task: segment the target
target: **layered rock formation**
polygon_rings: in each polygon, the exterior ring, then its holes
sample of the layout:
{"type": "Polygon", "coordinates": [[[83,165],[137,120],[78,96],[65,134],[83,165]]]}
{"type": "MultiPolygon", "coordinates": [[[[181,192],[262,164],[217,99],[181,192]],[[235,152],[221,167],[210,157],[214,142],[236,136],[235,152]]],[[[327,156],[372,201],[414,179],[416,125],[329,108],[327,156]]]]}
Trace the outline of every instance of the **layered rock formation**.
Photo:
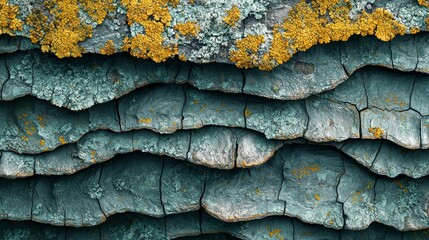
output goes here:
{"type": "Polygon", "coordinates": [[[0,83],[0,239],[427,239],[429,226],[429,69],[428,3],[424,1],[302,1],[186,1],[158,0],[138,1],[36,0],[30,1],[0,0],[0,83]]]}

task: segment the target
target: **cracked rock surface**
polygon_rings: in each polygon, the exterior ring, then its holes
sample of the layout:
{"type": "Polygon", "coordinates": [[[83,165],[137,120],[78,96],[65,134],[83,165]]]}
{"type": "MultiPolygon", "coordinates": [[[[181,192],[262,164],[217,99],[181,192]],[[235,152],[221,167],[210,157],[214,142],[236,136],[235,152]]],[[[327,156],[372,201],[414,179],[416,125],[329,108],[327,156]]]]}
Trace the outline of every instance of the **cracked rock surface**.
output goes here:
{"type": "MultiPolygon", "coordinates": [[[[173,59],[160,63],[134,58],[124,52],[102,57],[88,41],[82,47],[95,50],[80,58],[58,58],[40,51],[25,38],[0,36],[0,239],[375,239],[427,239],[429,226],[429,122],[428,33],[397,37],[391,42],[380,41],[373,37],[352,37],[349,41],[324,44],[296,54],[287,62],[268,72],[255,69],[240,69],[221,60],[225,55],[209,58],[215,62],[203,64],[199,60],[184,62],[173,59]]],[[[404,14],[395,2],[388,6],[397,16],[404,14]]],[[[369,5],[368,1],[360,1],[361,6],[369,5]]]]}

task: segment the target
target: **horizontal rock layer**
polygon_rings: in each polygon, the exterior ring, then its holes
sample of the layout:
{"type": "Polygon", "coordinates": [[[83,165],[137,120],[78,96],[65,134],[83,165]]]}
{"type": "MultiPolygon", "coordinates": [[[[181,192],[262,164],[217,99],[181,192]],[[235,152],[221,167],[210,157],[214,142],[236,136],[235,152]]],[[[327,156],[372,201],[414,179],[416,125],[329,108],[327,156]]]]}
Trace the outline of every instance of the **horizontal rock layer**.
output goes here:
{"type": "Polygon", "coordinates": [[[30,222],[1,221],[0,238],[11,239],[44,239],[48,240],[61,239],[117,239],[132,240],[137,238],[158,240],[165,239],[215,239],[219,240],[238,239],[252,240],[261,239],[318,239],[322,238],[331,239],[416,239],[426,239],[427,231],[406,232],[402,233],[378,224],[371,225],[368,229],[359,231],[337,230],[328,229],[315,225],[305,224],[298,220],[285,217],[269,217],[264,219],[238,223],[224,223],[203,212],[192,212],[184,214],[174,215],[159,219],[144,216],[136,214],[121,214],[110,218],[107,222],[95,227],[81,228],[57,227],[30,222]]]}
{"type": "Polygon", "coordinates": [[[200,167],[187,163],[157,156],[139,153],[121,155],[110,161],[81,171],[71,176],[40,176],[23,179],[0,179],[0,185],[5,197],[0,199],[0,215],[3,219],[16,220],[30,220],[54,225],[79,226],[92,226],[104,222],[108,216],[123,212],[136,212],[151,216],[157,217],[197,210],[202,207],[212,215],[226,222],[247,221],[268,216],[281,215],[296,217],[307,223],[320,224],[328,228],[365,229],[374,221],[402,230],[416,230],[428,228],[429,222],[426,216],[429,178],[410,179],[406,177],[388,178],[371,173],[334,149],[326,146],[292,145],[283,147],[271,160],[259,167],[226,171],[200,167]]]}
{"type": "Polygon", "coordinates": [[[107,102],[120,97],[137,88],[154,83],[188,83],[201,90],[217,90],[234,93],[242,93],[280,100],[293,100],[306,98],[310,95],[333,89],[348,78],[354,71],[368,65],[375,65],[403,71],[429,72],[429,52],[428,33],[420,33],[414,36],[397,37],[391,42],[381,42],[370,37],[353,39],[347,42],[316,46],[308,51],[296,55],[291,60],[269,72],[254,69],[243,70],[227,64],[192,64],[172,60],[159,64],[134,58],[121,54],[105,57],[92,54],[82,58],[61,60],[49,55],[42,54],[38,51],[28,51],[19,39],[12,39],[0,36],[0,52],[11,54],[0,54],[0,73],[1,99],[10,100],[26,95],[30,95],[49,101],[53,104],[75,110],[87,109],[95,104],[107,102]],[[19,49],[25,51],[16,53],[19,49]]]}
{"type": "Polygon", "coordinates": [[[52,150],[61,145],[75,142],[88,132],[103,129],[109,129],[116,132],[146,129],[163,134],[170,134],[181,129],[195,129],[210,125],[246,128],[262,133],[269,139],[277,139],[282,140],[302,137],[315,142],[343,141],[349,139],[376,139],[383,138],[409,149],[428,148],[427,114],[423,103],[429,98],[429,92],[419,85],[425,85],[426,77],[416,78],[411,74],[389,73],[379,69],[368,68],[354,74],[353,78],[334,90],[318,96],[313,96],[304,100],[290,101],[270,100],[245,96],[197,90],[191,87],[178,85],[156,85],[137,90],[118,100],[99,105],[84,111],[74,112],[53,106],[42,100],[35,100],[29,97],[17,99],[11,102],[0,102],[0,113],[3,119],[0,128],[0,150],[34,154],[52,150]],[[390,84],[384,89],[370,88],[371,84],[377,85],[380,78],[386,78],[390,84]],[[395,94],[395,88],[408,89],[408,93],[395,94]],[[365,84],[361,81],[365,77],[365,84]]]}

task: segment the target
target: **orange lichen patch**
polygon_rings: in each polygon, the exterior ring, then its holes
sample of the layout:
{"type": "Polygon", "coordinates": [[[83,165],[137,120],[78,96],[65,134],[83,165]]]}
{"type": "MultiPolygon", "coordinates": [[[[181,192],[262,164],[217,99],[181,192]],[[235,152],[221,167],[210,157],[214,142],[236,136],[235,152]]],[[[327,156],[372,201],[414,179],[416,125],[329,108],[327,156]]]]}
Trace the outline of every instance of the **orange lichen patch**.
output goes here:
{"type": "Polygon", "coordinates": [[[407,191],[408,193],[408,189],[403,185],[402,180],[396,179],[398,180],[394,180],[394,182],[402,191],[406,193],[407,191]]]}
{"type": "Polygon", "coordinates": [[[140,118],[139,121],[139,123],[151,123],[152,119],[151,121],[151,118],[140,118]]]}
{"type": "Polygon", "coordinates": [[[291,171],[292,175],[293,175],[299,179],[301,179],[304,177],[312,175],[310,174],[312,173],[319,172],[321,169],[319,165],[317,164],[313,164],[315,165],[305,166],[298,169],[294,169],[291,171]]]}
{"type": "Polygon", "coordinates": [[[385,132],[382,128],[378,127],[371,127],[367,130],[377,139],[381,139],[383,135],[384,137],[385,132]]]}
{"type": "Polygon", "coordinates": [[[223,21],[227,24],[231,26],[233,26],[237,23],[240,18],[240,11],[238,7],[234,5],[232,8],[226,11],[226,15],[223,19],[223,21]]]}
{"type": "Polygon", "coordinates": [[[426,28],[427,29],[429,29],[429,18],[428,16],[425,20],[426,28]]]}
{"type": "Polygon", "coordinates": [[[319,194],[315,193],[317,194],[314,194],[314,199],[315,197],[316,201],[320,201],[321,198],[319,194]]]}
{"type": "Polygon", "coordinates": [[[165,46],[163,34],[165,27],[170,26],[172,18],[169,12],[168,7],[169,4],[174,7],[179,3],[179,0],[122,0],[121,2],[127,9],[128,24],[131,25],[135,23],[142,25],[145,32],[144,34],[137,34],[136,36],[129,38],[125,38],[123,42],[123,49],[130,52],[131,55],[137,57],[147,59],[149,58],[158,63],[163,61],[178,54],[177,45],[165,46]]]}
{"type": "Polygon", "coordinates": [[[2,34],[6,33],[12,35],[13,35],[13,32],[18,30],[22,30],[23,23],[20,19],[16,18],[19,13],[19,7],[15,5],[9,4],[7,0],[0,0],[0,34],[2,34]]]}
{"type": "Polygon", "coordinates": [[[29,139],[27,139],[29,138],[25,136],[21,136],[21,139],[28,142],[29,139]]]}
{"type": "Polygon", "coordinates": [[[389,96],[385,99],[386,104],[387,103],[389,103],[403,107],[407,105],[408,104],[403,101],[400,101],[396,95],[392,93],[391,93],[387,95],[389,96]]]}
{"type": "Polygon", "coordinates": [[[187,60],[185,55],[183,54],[179,54],[179,60],[185,62],[187,60]]]}
{"type": "Polygon", "coordinates": [[[63,145],[67,143],[65,140],[64,136],[60,136],[59,139],[59,143],[60,141],[61,145],[63,145]]]}
{"type": "Polygon", "coordinates": [[[34,8],[31,14],[27,17],[26,22],[30,27],[30,40],[34,43],[40,43],[43,52],[53,52],[58,58],[69,57],[81,57],[84,49],[77,44],[92,36],[93,27],[85,23],[79,18],[79,12],[83,10],[99,25],[103,22],[108,13],[116,10],[112,0],[45,0],[43,3],[49,11],[47,15],[38,8],[34,8]]]}
{"type": "Polygon", "coordinates": [[[428,7],[429,7],[429,1],[427,0],[418,0],[418,2],[421,6],[428,7]]]}
{"type": "Polygon", "coordinates": [[[114,4],[112,4],[113,0],[79,0],[79,2],[83,7],[83,8],[93,20],[97,22],[97,24],[101,24],[104,20],[106,17],[108,13],[113,12],[117,9],[116,8],[114,4]]]}
{"type": "Polygon", "coordinates": [[[65,0],[61,1],[57,0],[45,0],[44,4],[49,11],[50,16],[45,16],[40,10],[36,9],[31,13],[27,19],[27,23],[32,29],[30,33],[30,38],[33,43],[40,42],[42,52],[53,52],[58,58],[69,57],[78,57],[82,56],[83,48],[77,44],[92,36],[92,27],[80,21],[79,12],[80,11],[77,0],[65,0]],[[50,23],[47,19],[51,19],[50,23]]]}
{"type": "Polygon", "coordinates": [[[237,50],[230,51],[230,60],[236,63],[237,66],[243,68],[249,68],[258,64],[259,62],[259,56],[258,51],[260,47],[265,41],[265,37],[262,35],[249,35],[235,42],[237,50]]]}
{"type": "Polygon", "coordinates": [[[113,40],[108,40],[105,44],[105,46],[101,48],[100,49],[100,53],[104,55],[111,55],[115,53],[116,52],[115,47],[113,40]]]}
{"type": "Polygon", "coordinates": [[[246,109],[244,112],[244,116],[247,118],[251,116],[251,114],[252,114],[250,110],[246,109]]]}
{"type": "Polygon", "coordinates": [[[92,163],[96,163],[96,161],[95,157],[97,152],[95,151],[97,150],[92,150],[91,153],[91,161],[92,163]]]}
{"type": "MultiPolygon", "coordinates": [[[[270,70],[275,66],[283,63],[289,60],[295,52],[306,51],[314,45],[328,43],[334,41],[346,41],[353,35],[362,35],[360,36],[374,35],[379,39],[383,41],[389,41],[399,34],[402,35],[406,33],[407,27],[395,20],[393,15],[387,9],[377,8],[371,13],[363,11],[355,21],[349,18],[352,5],[348,0],[314,0],[310,2],[304,0],[300,0],[301,1],[289,11],[288,16],[283,23],[275,25],[273,31],[273,37],[269,51],[261,56],[256,57],[257,61],[254,60],[255,56],[243,54],[237,55],[237,50],[230,50],[230,60],[234,62],[239,67],[247,68],[254,67],[258,67],[262,70],[270,70]]],[[[238,45],[239,39],[236,43],[238,51],[241,52],[238,45]]]]}
{"type": "Polygon", "coordinates": [[[48,29],[48,17],[44,15],[42,11],[39,9],[34,9],[31,14],[27,17],[26,23],[30,26],[32,27],[30,31],[30,36],[29,36],[32,43],[36,43],[42,41],[42,40],[46,33],[45,31],[48,29]]]}
{"type": "Polygon", "coordinates": [[[43,139],[39,141],[39,145],[41,146],[45,146],[45,139],[44,141],[43,139]]]}
{"type": "Polygon", "coordinates": [[[197,24],[196,22],[187,22],[183,23],[179,23],[174,26],[174,29],[178,31],[181,35],[188,36],[196,36],[200,30],[200,28],[197,24]]]}
{"type": "Polygon", "coordinates": [[[409,33],[412,34],[416,34],[420,32],[420,28],[416,27],[412,27],[409,29],[409,33]]]}
{"type": "Polygon", "coordinates": [[[282,229],[278,228],[275,228],[271,230],[272,229],[268,226],[267,225],[268,236],[271,238],[275,237],[276,238],[280,240],[284,240],[284,236],[281,235],[282,229]]]}
{"type": "Polygon", "coordinates": [[[362,196],[362,192],[360,189],[359,191],[355,191],[355,192],[351,194],[351,203],[354,204],[357,202],[364,202],[364,198],[362,196]]]}

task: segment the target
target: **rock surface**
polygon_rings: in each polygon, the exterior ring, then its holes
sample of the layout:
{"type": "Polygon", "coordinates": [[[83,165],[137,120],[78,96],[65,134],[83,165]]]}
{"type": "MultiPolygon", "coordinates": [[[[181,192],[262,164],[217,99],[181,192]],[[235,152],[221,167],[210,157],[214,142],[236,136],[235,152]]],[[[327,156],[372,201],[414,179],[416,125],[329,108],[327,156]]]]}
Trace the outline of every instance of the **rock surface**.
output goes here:
{"type": "Polygon", "coordinates": [[[429,186],[429,141],[428,32],[428,4],[423,1],[294,1],[290,2],[249,0],[243,1],[84,1],[0,0],[0,28],[0,239],[427,239],[429,186]]]}

